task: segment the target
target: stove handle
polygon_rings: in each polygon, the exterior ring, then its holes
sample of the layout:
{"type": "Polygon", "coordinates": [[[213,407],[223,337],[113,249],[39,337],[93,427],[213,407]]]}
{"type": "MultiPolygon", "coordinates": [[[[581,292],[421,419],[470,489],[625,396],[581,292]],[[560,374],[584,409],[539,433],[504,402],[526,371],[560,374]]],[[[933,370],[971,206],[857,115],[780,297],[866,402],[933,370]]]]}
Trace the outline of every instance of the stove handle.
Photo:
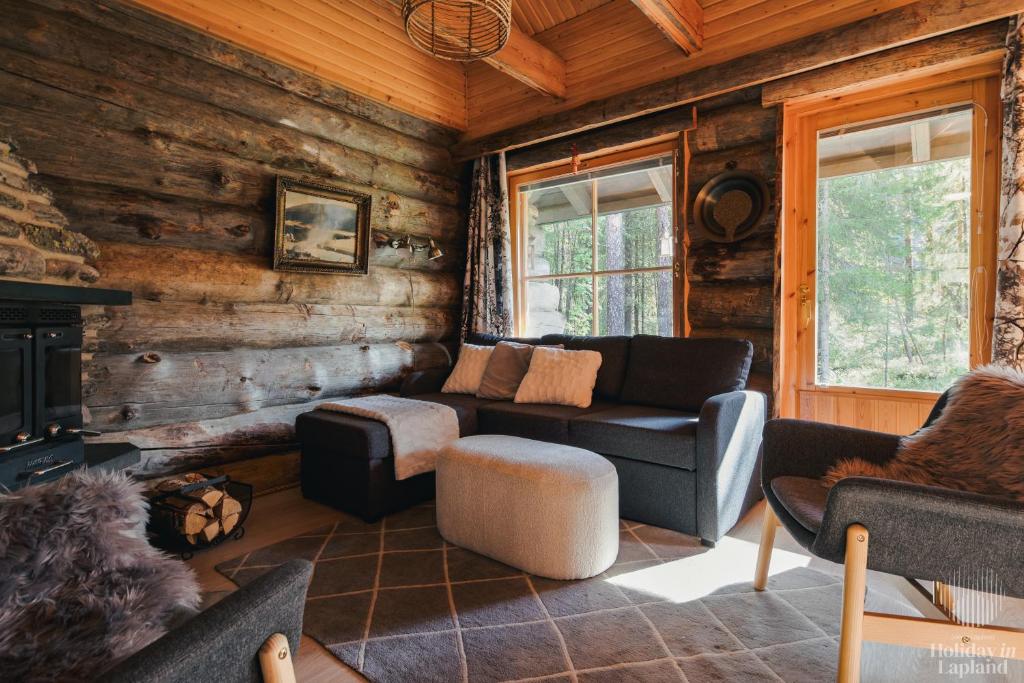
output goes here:
{"type": "Polygon", "coordinates": [[[22,476],[25,478],[36,478],[76,464],[72,461],[62,461],[49,466],[28,472],[24,472],[22,476]]]}
{"type": "Polygon", "coordinates": [[[36,437],[38,438],[30,439],[6,446],[0,447],[0,454],[8,453],[15,450],[42,442],[46,439],[42,437],[36,437]]]}
{"type": "Polygon", "coordinates": [[[70,434],[86,436],[102,436],[103,433],[98,431],[82,429],[82,428],[73,427],[65,430],[65,433],[70,434]]]}

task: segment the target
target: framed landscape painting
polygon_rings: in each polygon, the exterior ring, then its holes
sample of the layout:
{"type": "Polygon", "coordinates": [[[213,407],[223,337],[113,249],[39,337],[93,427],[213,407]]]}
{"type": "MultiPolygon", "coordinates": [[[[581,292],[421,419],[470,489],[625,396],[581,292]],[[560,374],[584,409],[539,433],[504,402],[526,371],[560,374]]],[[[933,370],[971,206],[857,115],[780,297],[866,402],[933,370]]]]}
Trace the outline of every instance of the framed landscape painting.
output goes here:
{"type": "Polygon", "coordinates": [[[321,184],[279,177],[277,182],[274,263],[274,270],[329,273],[366,274],[368,270],[370,196],[321,184]]]}

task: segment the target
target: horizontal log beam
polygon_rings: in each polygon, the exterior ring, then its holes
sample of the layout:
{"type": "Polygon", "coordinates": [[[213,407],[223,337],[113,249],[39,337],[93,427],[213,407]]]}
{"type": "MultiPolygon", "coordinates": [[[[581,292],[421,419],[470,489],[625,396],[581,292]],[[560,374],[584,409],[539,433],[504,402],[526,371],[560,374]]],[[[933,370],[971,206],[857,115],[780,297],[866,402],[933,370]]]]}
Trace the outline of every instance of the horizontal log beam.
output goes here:
{"type": "MultiPolygon", "coordinates": [[[[84,374],[83,393],[93,426],[101,430],[119,431],[229,417],[272,406],[395,389],[407,372],[449,364],[448,350],[441,344],[402,344],[348,344],[329,347],[289,348],[263,350],[241,348],[218,352],[157,352],[158,361],[141,350],[127,354],[98,354],[83,361],[84,374]]],[[[179,442],[161,442],[153,447],[198,446],[204,443],[191,441],[187,429],[179,433],[169,425],[166,434],[175,435],[179,442]]]]}
{"type": "Polygon", "coordinates": [[[632,0],[633,4],[649,18],[668,39],[689,55],[702,49],[704,36],[704,9],[697,0],[632,0]]]}
{"type": "Polygon", "coordinates": [[[1000,59],[1005,54],[1006,21],[995,21],[880,52],[764,84],[761,100],[766,107],[811,96],[825,96],[852,87],[861,87],[866,84],[879,85],[909,77],[915,77],[962,68],[1000,59]]]}
{"type": "MultiPolygon", "coordinates": [[[[693,125],[690,105],[593,130],[577,135],[514,151],[508,155],[508,170],[514,171],[571,159],[574,144],[580,155],[591,154],[612,148],[679,132],[693,125]]],[[[738,147],[764,140],[774,139],[777,127],[777,112],[763,108],[758,101],[715,109],[704,114],[698,104],[698,127],[690,136],[690,151],[695,154],[718,150],[724,147],[738,147]]]]}
{"type": "MultiPolygon", "coordinates": [[[[402,307],[433,306],[445,308],[460,305],[462,294],[462,281],[455,274],[373,266],[364,277],[326,277],[322,275],[270,270],[266,257],[228,254],[154,244],[145,246],[112,242],[99,242],[100,256],[97,267],[102,275],[96,286],[133,291],[136,301],[155,301],[234,304],[274,302],[304,304],[333,304],[340,302],[357,306],[391,306],[402,307]]],[[[415,256],[422,261],[425,256],[421,253],[415,256]]]]}
{"type": "MultiPolygon", "coordinates": [[[[38,19],[26,25],[45,27],[64,17],[71,18],[77,25],[91,24],[118,34],[123,37],[98,41],[99,46],[114,44],[121,45],[139,40],[203,61],[258,82],[269,84],[298,97],[316,102],[421,139],[441,148],[448,148],[458,135],[454,129],[417,117],[330,83],[316,76],[304,73],[185,25],[157,17],[151,12],[124,2],[93,3],[76,0],[31,0],[33,5],[53,10],[48,15],[38,12],[38,19]]],[[[151,78],[160,73],[163,57],[156,59],[151,78]]],[[[12,7],[23,3],[5,2],[5,18],[12,7]]],[[[54,35],[67,35],[58,29],[54,35]]]]}
{"type": "Polygon", "coordinates": [[[430,342],[446,340],[453,336],[458,323],[458,311],[453,308],[423,308],[334,304],[266,303],[202,303],[138,300],[130,307],[110,307],[102,314],[88,318],[90,338],[86,340],[85,350],[115,353],[129,353],[137,350],[158,351],[228,351],[239,348],[264,349],[322,346],[334,346],[340,343],[373,344],[402,341],[413,342],[430,342]]]}
{"type": "Polygon", "coordinates": [[[1024,11],[1024,0],[920,0],[906,6],[716,65],[711,66],[536,119],[490,135],[461,142],[453,149],[453,157],[460,160],[546,141],[743,88],[786,77],[1005,17],[1024,11]]]}
{"type": "Polygon", "coordinates": [[[507,43],[500,51],[484,60],[489,65],[545,95],[563,99],[566,95],[566,62],[554,52],[513,26],[507,43]]]}
{"type": "MultiPolygon", "coordinates": [[[[273,213],[264,206],[242,207],[193,196],[177,197],[133,188],[94,183],[86,179],[40,174],[39,181],[54,193],[61,208],[77,230],[96,240],[126,242],[149,245],[155,244],[227,252],[270,255],[272,249],[273,213]]],[[[398,234],[412,234],[420,239],[433,238],[446,242],[459,242],[462,226],[459,209],[425,202],[372,188],[334,181],[338,187],[372,194],[370,224],[375,230],[398,234]]],[[[122,183],[148,187],[147,178],[140,169],[136,178],[125,178],[122,183]]],[[[54,172],[88,176],[88,168],[84,166],[80,175],[77,166],[54,168],[54,172]]],[[[409,259],[410,265],[424,260],[421,255],[416,259],[409,259]]],[[[437,269],[437,264],[424,265],[424,269],[437,269]]],[[[266,192],[272,192],[272,186],[267,182],[266,192]]],[[[177,190],[161,186],[164,191],[172,192],[177,190]]],[[[153,175],[154,183],[161,176],[153,175]]]]}
{"type": "Polygon", "coordinates": [[[275,126],[136,85],[127,90],[121,82],[80,69],[42,61],[0,47],[0,88],[11,95],[4,98],[4,116],[17,126],[24,116],[43,118],[56,132],[82,127],[87,135],[99,128],[114,139],[128,137],[157,149],[171,145],[220,157],[229,156],[241,163],[252,162],[285,172],[308,174],[328,181],[334,179],[390,190],[404,195],[450,205],[457,204],[458,183],[455,179],[421,170],[365,152],[309,136],[288,127],[275,126]]]}

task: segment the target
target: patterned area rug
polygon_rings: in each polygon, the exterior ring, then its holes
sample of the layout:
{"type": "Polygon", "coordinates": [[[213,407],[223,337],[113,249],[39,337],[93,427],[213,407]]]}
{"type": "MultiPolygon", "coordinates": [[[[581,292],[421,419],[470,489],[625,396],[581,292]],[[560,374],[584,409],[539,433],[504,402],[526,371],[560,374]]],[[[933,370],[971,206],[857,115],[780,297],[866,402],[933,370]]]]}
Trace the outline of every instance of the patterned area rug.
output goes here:
{"type": "Polygon", "coordinates": [[[480,681],[699,681],[832,680],[835,676],[841,585],[835,577],[800,566],[772,576],[769,592],[755,593],[748,581],[723,584],[732,570],[738,577],[753,574],[753,561],[712,571],[706,554],[723,552],[723,545],[709,552],[695,538],[658,528],[622,521],[619,559],[606,573],[588,580],[567,582],[538,578],[444,542],[436,531],[433,505],[423,505],[369,525],[352,517],[218,565],[217,570],[241,586],[289,558],[300,557],[316,562],[306,610],[304,630],[344,662],[375,682],[480,681]]]}

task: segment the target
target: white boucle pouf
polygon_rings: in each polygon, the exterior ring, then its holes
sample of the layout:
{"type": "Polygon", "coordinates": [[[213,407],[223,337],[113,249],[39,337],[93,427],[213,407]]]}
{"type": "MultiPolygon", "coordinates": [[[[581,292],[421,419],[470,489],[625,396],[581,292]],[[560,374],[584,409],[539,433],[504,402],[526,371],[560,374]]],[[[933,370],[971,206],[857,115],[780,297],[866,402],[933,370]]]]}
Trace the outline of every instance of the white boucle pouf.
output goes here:
{"type": "Polygon", "coordinates": [[[615,561],[618,551],[619,526],[618,511],[618,480],[614,466],[598,454],[579,448],[503,435],[481,435],[459,439],[443,451],[437,461],[437,522],[440,533],[447,541],[538,576],[559,579],[581,579],[600,574],[615,561]]]}

